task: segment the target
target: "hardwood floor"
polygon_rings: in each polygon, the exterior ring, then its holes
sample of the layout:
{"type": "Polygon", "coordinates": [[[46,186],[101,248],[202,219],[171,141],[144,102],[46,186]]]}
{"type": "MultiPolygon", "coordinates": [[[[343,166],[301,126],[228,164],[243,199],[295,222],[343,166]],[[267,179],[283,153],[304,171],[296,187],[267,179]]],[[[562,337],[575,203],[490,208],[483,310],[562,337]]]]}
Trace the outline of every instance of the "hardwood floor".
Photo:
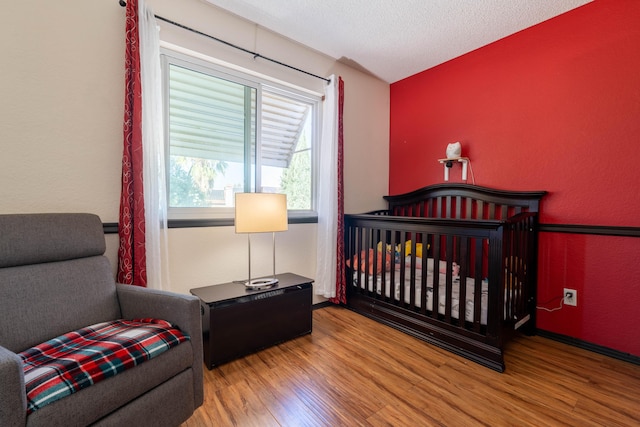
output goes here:
{"type": "Polygon", "coordinates": [[[343,308],[333,306],[315,310],[313,316],[313,333],[211,370],[205,369],[205,403],[182,427],[217,426],[561,426],[640,426],[640,366],[621,361],[540,337],[520,337],[509,344],[506,355],[506,371],[501,374],[478,365],[343,308]]]}

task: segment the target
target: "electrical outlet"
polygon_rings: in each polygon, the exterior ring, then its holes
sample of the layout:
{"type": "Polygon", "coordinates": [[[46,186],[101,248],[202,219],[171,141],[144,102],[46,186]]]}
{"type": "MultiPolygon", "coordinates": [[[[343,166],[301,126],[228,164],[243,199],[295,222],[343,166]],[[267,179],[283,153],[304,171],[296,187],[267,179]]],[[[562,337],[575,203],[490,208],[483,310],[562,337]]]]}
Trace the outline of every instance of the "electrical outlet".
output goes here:
{"type": "Polygon", "coordinates": [[[577,290],[573,289],[564,288],[564,305],[577,306],[577,290]]]}

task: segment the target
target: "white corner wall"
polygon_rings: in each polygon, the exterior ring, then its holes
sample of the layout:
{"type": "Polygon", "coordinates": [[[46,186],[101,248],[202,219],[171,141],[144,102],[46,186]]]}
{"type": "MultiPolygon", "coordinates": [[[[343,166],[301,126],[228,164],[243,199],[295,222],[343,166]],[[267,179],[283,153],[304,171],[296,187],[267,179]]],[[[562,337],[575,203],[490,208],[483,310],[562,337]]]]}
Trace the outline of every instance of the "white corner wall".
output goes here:
{"type": "MultiPolygon", "coordinates": [[[[118,221],[121,167],[124,82],[124,11],[115,0],[59,0],[55,2],[12,2],[5,6],[0,21],[0,100],[0,213],[35,212],[94,212],[106,223],[118,221]]],[[[384,207],[383,198],[388,188],[389,88],[386,83],[198,0],[146,0],[157,14],[319,75],[340,74],[345,82],[345,211],[353,213],[384,207]]],[[[187,294],[190,288],[245,278],[247,271],[247,244],[245,235],[235,235],[232,227],[169,229],[171,290],[187,294]]],[[[323,91],[321,81],[257,59],[161,22],[161,38],[171,43],[200,50],[211,56],[317,92],[323,91]]],[[[292,224],[288,232],[276,234],[278,272],[290,271],[310,277],[315,275],[316,224],[292,224]]],[[[271,271],[271,235],[259,235],[252,238],[252,273],[263,276],[271,271]]],[[[107,235],[107,255],[115,266],[117,254],[117,235],[107,235]]]]}

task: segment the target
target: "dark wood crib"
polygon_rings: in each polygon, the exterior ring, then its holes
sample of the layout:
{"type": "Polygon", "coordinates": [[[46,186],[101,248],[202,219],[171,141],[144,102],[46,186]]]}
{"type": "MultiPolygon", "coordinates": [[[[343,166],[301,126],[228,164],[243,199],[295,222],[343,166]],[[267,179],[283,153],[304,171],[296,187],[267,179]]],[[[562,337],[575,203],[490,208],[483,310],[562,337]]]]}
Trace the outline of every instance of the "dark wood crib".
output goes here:
{"type": "Polygon", "coordinates": [[[543,191],[506,191],[465,184],[436,184],[405,194],[384,197],[389,206],[388,210],[356,215],[345,215],[345,247],[347,294],[347,306],[355,311],[500,372],[504,371],[504,345],[517,329],[530,334],[535,332],[538,213],[540,200],[547,193],[543,191]]]}

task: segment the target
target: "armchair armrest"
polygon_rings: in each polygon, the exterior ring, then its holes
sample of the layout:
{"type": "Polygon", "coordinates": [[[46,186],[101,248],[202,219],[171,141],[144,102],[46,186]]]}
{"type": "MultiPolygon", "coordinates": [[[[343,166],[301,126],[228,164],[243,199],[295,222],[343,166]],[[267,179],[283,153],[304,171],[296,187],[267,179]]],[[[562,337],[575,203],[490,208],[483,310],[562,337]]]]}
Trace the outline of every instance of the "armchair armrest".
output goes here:
{"type": "Polygon", "coordinates": [[[18,355],[1,346],[0,347],[0,384],[3,384],[0,388],[0,425],[5,426],[24,426],[26,423],[26,410],[27,404],[26,393],[22,362],[18,355]]]}
{"type": "Polygon", "coordinates": [[[162,319],[170,322],[182,331],[190,336],[194,359],[193,365],[194,373],[194,392],[197,408],[203,401],[203,354],[202,325],[199,299],[194,296],[175,293],[122,284],[116,284],[117,293],[122,317],[127,319],[138,318],[153,318],[162,319]]]}

